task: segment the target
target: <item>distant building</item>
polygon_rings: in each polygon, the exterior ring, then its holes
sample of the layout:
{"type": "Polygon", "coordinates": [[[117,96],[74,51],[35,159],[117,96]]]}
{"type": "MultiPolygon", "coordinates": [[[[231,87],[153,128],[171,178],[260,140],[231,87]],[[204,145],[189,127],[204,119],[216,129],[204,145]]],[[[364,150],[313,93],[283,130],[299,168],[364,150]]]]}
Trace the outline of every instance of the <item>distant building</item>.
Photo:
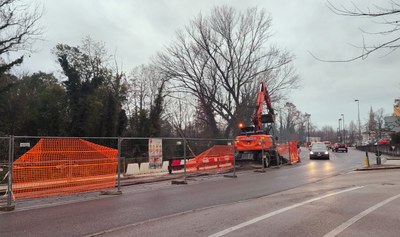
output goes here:
{"type": "Polygon", "coordinates": [[[385,128],[390,131],[393,132],[400,132],[400,99],[395,99],[394,103],[393,114],[392,116],[388,116],[384,118],[385,122],[385,128]]]}
{"type": "Polygon", "coordinates": [[[394,111],[393,116],[400,117],[400,99],[396,99],[394,103],[394,111]]]}
{"type": "Polygon", "coordinates": [[[309,137],[309,142],[321,142],[321,137],[309,137]]]}

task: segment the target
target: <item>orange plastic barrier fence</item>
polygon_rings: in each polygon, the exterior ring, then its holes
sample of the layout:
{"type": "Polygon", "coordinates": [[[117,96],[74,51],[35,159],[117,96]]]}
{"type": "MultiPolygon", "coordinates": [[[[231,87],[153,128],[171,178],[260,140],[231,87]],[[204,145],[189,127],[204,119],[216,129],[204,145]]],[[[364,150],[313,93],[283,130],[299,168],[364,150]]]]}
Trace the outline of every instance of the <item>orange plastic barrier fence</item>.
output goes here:
{"type": "Polygon", "coordinates": [[[187,161],[186,167],[188,172],[204,171],[211,170],[218,170],[229,169],[233,167],[233,153],[232,146],[224,145],[215,145],[207,150],[203,152],[194,158],[187,161]]]}
{"type": "Polygon", "coordinates": [[[13,164],[13,194],[16,199],[54,196],[107,189],[115,187],[116,177],[116,173],[118,162],[118,150],[95,144],[82,139],[76,139],[68,138],[64,139],[43,138],[31,149],[16,160],[13,164]]]}
{"type": "Polygon", "coordinates": [[[290,141],[287,143],[285,143],[277,145],[277,149],[278,153],[282,156],[286,155],[289,159],[289,163],[295,163],[300,161],[299,154],[298,155],[297,141],[290,141]]]}
{"type": "Polygon", "coordinates": [[[284,155],[289,153],[289,146],[285,143],[281,144],[278,144],[276,150],[277,148],[277,152],[281,155],[284,155]]]}
{"type": "Polygon", "coordinates": [[[300,159],[297,146],[297,141],[289,141],[289,149],[290,159],[290,163],[295,163],[300,161],[300,159]]]}

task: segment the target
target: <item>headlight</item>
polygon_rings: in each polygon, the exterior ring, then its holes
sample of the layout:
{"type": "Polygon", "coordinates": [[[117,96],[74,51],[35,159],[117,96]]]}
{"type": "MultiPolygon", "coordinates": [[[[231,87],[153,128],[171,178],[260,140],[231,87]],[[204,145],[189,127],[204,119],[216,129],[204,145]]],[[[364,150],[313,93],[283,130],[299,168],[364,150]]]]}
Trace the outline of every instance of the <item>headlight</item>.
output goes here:
{"type": "Polygon", "coordinates": [[[325,151],[325,154],[329,154],[329,152],[327,151],[325,151]]]}
{"type": "Polygon", "coordinates": [[[311,150],[310,153],[310,154],[314,154],[311,150]]]}

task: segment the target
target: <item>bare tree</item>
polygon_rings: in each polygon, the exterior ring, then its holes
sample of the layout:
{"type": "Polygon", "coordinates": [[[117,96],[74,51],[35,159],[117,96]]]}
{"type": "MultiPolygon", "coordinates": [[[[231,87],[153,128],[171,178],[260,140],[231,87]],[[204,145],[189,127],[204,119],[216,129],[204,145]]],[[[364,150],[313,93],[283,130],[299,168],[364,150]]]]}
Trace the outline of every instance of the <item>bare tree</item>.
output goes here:
{"type": "Polygon", "coordinates": [[[349,143],[355,144],[354,143],[356,142],[358,135],[358,130],[357,125],[353,122],[355,121],[352,121],[349,123],[348,130],[347,134],[349,143]]]}
{"type": "Polygon", "coordinates": [[[42,31],[38,24],[38,22],[42,15],[38,5],[23,3],[19,0],[0,0],[0,75],[9,70],[14,66],[22,63],[24,55],[20,51],[30,51],[32,43],[41,35],[42,31]],[[17,51],[20,56],[15,59],[8,59],[11,53],[16,53],[17,51]]]}
{"type": "Polygon", "coordinates": [[[392,0],[387,2],[386,6],[373,5],[372,8],[368,8],[362,9],[354,3],[350,6],[340,5],[336,5],[328,1],[328,7],[335,13],[339,15],[362,18],[369,18],[373,20],[381,30],[370,32],[362,30],[363,36],[363,40],[362,51],[360,55],[343,61],[346,62],[353,61],[359,59],[364,59],[373,52],[380,50],[386,50],[387,55],[400,47],[400,4],[397,0],[392,0]],[[372,45],[365,43],[364,35],[375,36],[380,36],[379,43],[372,45]]]}
{"type": "Polygon", "coordinates": [[[381,109],[378,109],[375,113],[376,124],[378,132],[378,137],[379,139],[382,138],[382,132],[384,124],[384,117],[385,117],[383,108],[379,108],[381,109]]]}
{"type": "Polygon", "coordinates": [[[200,14],[182,31],[178,32],[176,41],[171,43],[164,52],[159,53],[155,62],[165,74],[174,79],[177,84],[176,91],[183,91],[196,97],[199,102],[212,134],[218,137],[220,128],[217,124],[216,116],[222,118],[225,123],[223,137],[230,136],[237,121],[250,120],[253,110],[255,98],[260,81],[266,79],[269,92],[275,98],[283,97],[282,91],[296,86],[298,78],[292,64],[293,55],[272,45],[267,47],[270,38],[271,18],[265,11],[252,8],[244,12],[239,12],[230,7],[224,6],[214,8],[209,16],[205,17],[200,14]]]}

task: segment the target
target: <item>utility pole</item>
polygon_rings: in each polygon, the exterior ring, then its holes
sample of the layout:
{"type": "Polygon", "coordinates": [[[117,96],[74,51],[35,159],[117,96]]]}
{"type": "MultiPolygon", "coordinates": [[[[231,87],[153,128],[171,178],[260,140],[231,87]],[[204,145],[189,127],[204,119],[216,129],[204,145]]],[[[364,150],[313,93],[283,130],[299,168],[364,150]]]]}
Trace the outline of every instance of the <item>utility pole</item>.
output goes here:
{"type": "Polygon", "coordinates": [[[338,120],[339,124],[338,131],[338,142],[342,142],[342,137],[341,124],[341,120],[343,119],[339,118],[338,120]]]}
{"type": "Polygon", "coordinates": [[[307,127],[308,125],[307,132],[307,140],[306,138],[307,145],[308,145],[310,133],[309,126],[310,128],[310,118],[311,114],[305,113],[305,117],[307,118],[307,125],[308,123],[307,127]]]}
{"type": "Polygon", "coordinates": [[[344,114],[341,114],[343,121],[343,143],[346,143],[346,138],[345,129],[344,114]]]}
{"type": "Polygon", "coordinates": [[[360,146],[361,144],[362,137],[361,134],[361,129],[360,116],[359,101],[360,100],[356,99],[355,102],[357,102],[358,108],[358,123],[359,137],[358,135],[359,141],[360,146]]]}

